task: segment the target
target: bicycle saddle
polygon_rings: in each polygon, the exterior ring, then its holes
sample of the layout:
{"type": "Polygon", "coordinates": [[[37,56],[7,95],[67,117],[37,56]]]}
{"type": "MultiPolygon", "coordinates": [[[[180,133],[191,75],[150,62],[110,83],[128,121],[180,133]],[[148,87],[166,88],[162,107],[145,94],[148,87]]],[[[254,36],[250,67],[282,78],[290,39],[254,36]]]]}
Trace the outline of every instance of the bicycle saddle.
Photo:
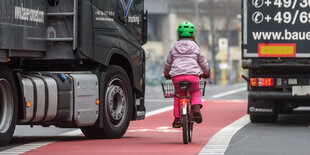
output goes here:
{"type": "Polygon", "coordinates": [[[187,89],[191,87],[192,85],[192,83],[188,81],[182,81],[179,83],[179,87],[182,89],[187,89]]]}

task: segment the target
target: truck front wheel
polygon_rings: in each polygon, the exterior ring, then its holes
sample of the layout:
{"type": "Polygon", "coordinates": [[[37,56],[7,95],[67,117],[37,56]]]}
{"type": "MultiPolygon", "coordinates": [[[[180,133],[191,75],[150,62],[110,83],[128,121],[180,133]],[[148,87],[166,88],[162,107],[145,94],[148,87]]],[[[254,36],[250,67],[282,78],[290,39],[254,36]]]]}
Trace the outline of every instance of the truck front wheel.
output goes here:
{"type": "Polygon", "coordinates": [[[105,80],[103,81],[104,85],[104,89],[103,93],[104,98],[103,119],[103,129],[95,127],[87,127],[81,129],[84,135],[90,138],[121,138],[125,133],[128,127],[130,122],[133,109],[132,87],[129,79],[124,69],[120,67],[115,65],[110,65],[107,69],[105,73],[105,80]]]}
{"type": "Polygon", "coordinates": [[[17,118],[17,92],[15,82],[12,74],[9,68],[2,66],[0,66],[0,145],[6,145],[10,142],[14,132],[16,124],[17,118]]]}

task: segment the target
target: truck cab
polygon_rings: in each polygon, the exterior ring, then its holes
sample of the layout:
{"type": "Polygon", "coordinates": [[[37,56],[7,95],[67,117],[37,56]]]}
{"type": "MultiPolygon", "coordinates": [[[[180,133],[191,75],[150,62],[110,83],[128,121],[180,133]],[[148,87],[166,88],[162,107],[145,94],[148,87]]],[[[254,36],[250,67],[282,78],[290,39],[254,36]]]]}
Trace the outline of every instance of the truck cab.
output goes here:
{"type": "Polygon", "coordinates": [[[121,138],[125,133],[131,120],[139,120],[145,117],[144,95],[145,91],[145,52],[141,46],[147,42],[147,14],[144,9],[144,0],[35,0],[19,1],[5,0],[0,2],[0,101],[0,145],[5,145],[9,143],[13,134],[16,125],[40,125],[46,127],[52,125],[62,128],[80,128],[86,137],[93,138],[121,138]]]}

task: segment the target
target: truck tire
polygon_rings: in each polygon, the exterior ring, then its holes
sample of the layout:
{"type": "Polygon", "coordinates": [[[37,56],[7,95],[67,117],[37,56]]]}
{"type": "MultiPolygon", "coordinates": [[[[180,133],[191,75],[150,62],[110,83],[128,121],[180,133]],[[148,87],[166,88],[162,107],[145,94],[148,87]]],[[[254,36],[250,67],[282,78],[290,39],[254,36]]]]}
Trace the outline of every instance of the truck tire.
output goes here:
{"type": "Polygon", "coordinates": [[[105,73],[105,80],[103,81],[104,85],[104,92],[103,90],[104,95],[103,118],[103,128],[96,127],[99,125],[91,127],[87,127],[81,128],[84,135],[89,138],[106,138],[110,139],[121,138],[126,132],[130,122],[133,109],[132,87],[129,79],[126,73],[123,68],[115,65],[110,65],[107,69],[105,73]]]}
{"type": "Polygon", "coordinates": [[[251,123],[272,123],[276,122],[278,118],[278,114],[268,115],[256,115],[250,114],[250,119],[251,123]]]}
{"type": "Polygon", "coordinates": [[[18,104],[17,90],[15,82],[12,73],[10,69],[4,66],[0,66],[0,144],[1,146],[6,145],[11,141],[15,128],[17,119],[17,102],[18,104]]]}

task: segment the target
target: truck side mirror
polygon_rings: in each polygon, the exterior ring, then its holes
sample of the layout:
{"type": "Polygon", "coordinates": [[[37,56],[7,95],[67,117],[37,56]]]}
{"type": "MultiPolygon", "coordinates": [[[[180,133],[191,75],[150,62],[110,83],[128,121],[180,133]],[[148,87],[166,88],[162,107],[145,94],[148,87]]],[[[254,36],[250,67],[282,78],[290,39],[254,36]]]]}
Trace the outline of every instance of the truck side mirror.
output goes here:
{"type": "Polygon", "coordinates": [[[55,7],[59,4],[59,0],[48,0],[48,4],[53,7],[55,7]]]}
{"type": "Polygon", "coordinates": [[[148,59],[149,59],[151,55],[150,56],[150,51],[145,50],[145,58],[148,59]]]}
{"type": "Polygon", "coordinates": [[[148,16],[147,18],[148,14],[148,12],[147,9],[145,13],[143,13],[143,20],[142,18],[143,22],[143,30],[142,34],[143,32],[142,37],[142,45],[147,43],[147,33],[148,27],[147,29],[148,25],[148,22],[147,24],[148,20],[148,16]]]}

